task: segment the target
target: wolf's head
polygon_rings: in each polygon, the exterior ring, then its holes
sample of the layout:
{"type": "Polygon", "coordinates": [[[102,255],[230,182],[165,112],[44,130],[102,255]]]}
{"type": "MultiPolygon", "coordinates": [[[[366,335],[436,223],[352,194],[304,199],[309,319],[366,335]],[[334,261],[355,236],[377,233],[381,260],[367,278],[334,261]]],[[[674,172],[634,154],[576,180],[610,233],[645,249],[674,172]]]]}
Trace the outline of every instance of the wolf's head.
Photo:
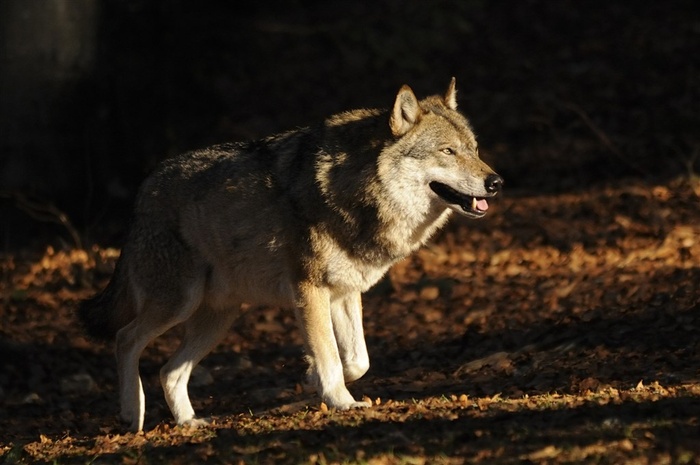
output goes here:
{"type": "Polygon", "coordinates": [[[418,101],[410,87],[404,85],[398,93],[390,117],[389,125],[396,142],[392,151],[401,156],[394,160],[404,179],[408,176],[419,184],[418,189],[425,189],[431,205],[442,205],[471,218],[483,217],[489,207],[487,198],[495,196],[502,187],[503,179],[479,158],[478,148],[474,134],[466,118],[457,111],[455,79],[453,77],[444,96],[434,96],[418,101]]]}

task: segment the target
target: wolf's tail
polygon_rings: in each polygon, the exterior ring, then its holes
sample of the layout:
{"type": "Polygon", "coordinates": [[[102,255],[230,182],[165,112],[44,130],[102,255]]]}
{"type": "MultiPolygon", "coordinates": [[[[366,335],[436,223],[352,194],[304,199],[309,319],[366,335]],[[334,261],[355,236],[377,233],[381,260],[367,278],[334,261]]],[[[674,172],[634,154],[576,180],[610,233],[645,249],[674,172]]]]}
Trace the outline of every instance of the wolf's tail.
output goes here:
{"type": "Polygon", "coordinates": [[[88,334],[92,337],[103,340],[112,340],[120,329],[134,319],[136,313],[128,287],[128,277],[123,274],[123,256],[118,259],[112,278],[106,288],[91,298],[82,301],[78,309],[78,316],[88,334]]]}

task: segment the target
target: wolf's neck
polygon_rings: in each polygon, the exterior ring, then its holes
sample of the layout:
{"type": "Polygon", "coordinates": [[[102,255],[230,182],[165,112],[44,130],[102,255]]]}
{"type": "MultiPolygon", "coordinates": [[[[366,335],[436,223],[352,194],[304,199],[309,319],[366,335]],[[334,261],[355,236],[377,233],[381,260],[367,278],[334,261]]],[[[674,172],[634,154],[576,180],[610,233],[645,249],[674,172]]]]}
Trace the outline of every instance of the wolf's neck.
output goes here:
{"type": "Polygon", "coordinates": [[[381,231],[385,244],[393,249],[395,254],[407,256],[425,244],[436,231],[446,223],[451,213],[451,209],[443,208],[433,208],[426,212],[415,212],[409,213],[399,210],[380,212],[384,226],[381,231]]]}

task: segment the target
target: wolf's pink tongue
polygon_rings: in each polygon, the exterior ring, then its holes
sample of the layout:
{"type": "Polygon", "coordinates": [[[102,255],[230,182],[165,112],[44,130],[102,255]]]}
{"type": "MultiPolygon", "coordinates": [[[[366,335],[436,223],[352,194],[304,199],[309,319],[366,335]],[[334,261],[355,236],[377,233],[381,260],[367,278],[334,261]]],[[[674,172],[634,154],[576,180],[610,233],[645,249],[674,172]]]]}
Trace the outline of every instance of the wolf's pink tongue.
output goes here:
{"type": "Polygon", "coordinates": [[[476,203],[476,208],[481,211],[485,211],[488,210],[489,206],[487,201],[484,199],[478,199],[476,203]]]}

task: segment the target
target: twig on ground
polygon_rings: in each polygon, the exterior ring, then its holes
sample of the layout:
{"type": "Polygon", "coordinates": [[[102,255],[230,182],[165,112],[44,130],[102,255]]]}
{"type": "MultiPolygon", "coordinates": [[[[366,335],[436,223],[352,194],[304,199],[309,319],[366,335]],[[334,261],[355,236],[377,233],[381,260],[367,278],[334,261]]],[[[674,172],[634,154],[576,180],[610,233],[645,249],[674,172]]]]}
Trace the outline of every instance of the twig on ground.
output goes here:
{"type": "Polygon", "coordinates": [[[8,198],[14,200],[17,207],[29,216],[37,221],[58,223],[63,226],[68,232],[73,240],[74,246],[78,249],[83,249],[82,241],[76,228],[74,227],[67,214],[59,209],[51,203],[46,203],[29,199],[24,193],[13,191],[0,191],[0,198],[8,198]]]}

